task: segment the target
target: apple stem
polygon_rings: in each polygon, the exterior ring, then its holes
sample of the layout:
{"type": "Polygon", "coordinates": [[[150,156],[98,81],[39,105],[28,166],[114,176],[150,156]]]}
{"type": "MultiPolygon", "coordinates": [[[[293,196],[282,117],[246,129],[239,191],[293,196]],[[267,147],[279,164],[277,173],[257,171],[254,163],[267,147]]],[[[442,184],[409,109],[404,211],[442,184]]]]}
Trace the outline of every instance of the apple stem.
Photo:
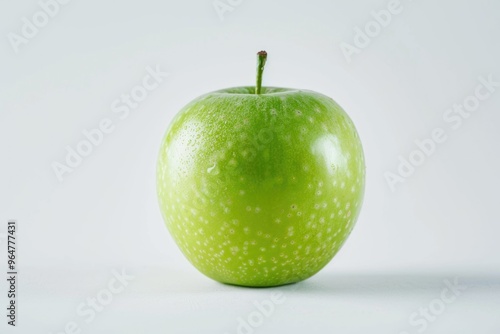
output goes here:
{"type": "Polygon", "coordinates": [[[262,77],[264,69],[265,64],[267,59],[267,52],[265,51],[259,51],[257,54],[257,77],[255,90],[255,94],[259,94],[261,93],[262,81],[262,77]]]}

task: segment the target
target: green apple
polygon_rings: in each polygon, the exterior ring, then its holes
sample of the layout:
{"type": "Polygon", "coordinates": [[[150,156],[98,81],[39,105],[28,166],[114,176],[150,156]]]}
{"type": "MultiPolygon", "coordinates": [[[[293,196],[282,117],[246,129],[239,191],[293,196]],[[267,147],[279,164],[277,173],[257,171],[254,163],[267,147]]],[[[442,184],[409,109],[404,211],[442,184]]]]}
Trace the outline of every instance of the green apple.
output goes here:
{"type": "Polygon", "coordinates": [[[267,54],[262,50],[258,55],[257,87],[235,87],[212,92],[197,98],[182,109],[171,123],[162,142],[157,167],[157,189],[161,211],[169,231],[185,256],[196,268],[210,278],[224,283],[246,286],[275,286],[301,281],[315,274],[329,262],[342,246],[356,222],[362,202],[365,182],[365,167],[362,146],[353,122],[338,104],[328,97],[313,91],[261,86],[262,74],[267,54]]]}

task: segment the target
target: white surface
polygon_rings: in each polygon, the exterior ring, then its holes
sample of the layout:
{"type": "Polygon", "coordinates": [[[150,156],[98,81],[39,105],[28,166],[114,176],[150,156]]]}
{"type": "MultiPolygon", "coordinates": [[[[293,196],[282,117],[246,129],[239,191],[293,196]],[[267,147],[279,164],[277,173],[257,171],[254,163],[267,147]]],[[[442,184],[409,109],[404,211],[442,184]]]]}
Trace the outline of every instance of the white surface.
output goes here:
{"type": "MultiPolygon", "coordinates": [[[[126,268],[124,272],[134,277],[121,293],[114,295],[112,302],[87,323],[88,316],[77,313],[78,306],[89,298],[96,297],[113,277],[112,268],[95,268],[90,269],[56,268],[26,268],[21,276],[23,289],[18,330],[24,333],[59,333],[68,322],[76,322],[83,333],[220,333],[238,333],[238,318],[262,320],[260,326],[250,328],[253,333],[401,333],[418,333],[423,326],[409,323],[410,316],[422,308],[441,312],[437,305],[433,305],[447,286],[444,281],[458,282],[459,288],[456,298],[432,321],[428,321],[424,333],[470,333],[495,334],[500,331],[498,316],[500,308],[500,277],[454,273],[417,274],[413,273],[337,273],[328,270],[305,282],[277,288],[252,289],[223,285],[207,279],[199,274],[183,271],[176,268],[126,268]],[[280,302],[265,316],[254,315],[258,310],[254,303],[266,304],[275,293],[281,293],[280,302]]],[[[454,293],[446,292],[446,298],[452,297],[454,293]]],[[[116,271],[121,272],[123,268],[115,267],[116,271]]],[[[416,320],[425,319],[419,315],[416,320]]],[[[6,333],[16,333],[13,329],[6,333]]]]}
{"type": "MultiPolygon", "coordinates": [[[[7,39],[8,33],[20,33],[23,17],[32,17],[40,8],[37,0],[0,2],[0,88],[0,250],[4,248],[4,222],[11,218],[19,221],[19,260],[23,269],[20,284],[20,333],[57,331],[75,316],[74,308],[83,299],[102,288],[111,272],[109,268],[96,277],[89,265],[110,268],[153,266],[156,270],[143,272],[85,332],[98,333],[117,328],[134,334],[147,327],[154,333],[184,326],[193,330],[205,324],[208,332],[236,332],[236,318],[252,311],[252,301],[267,296],[269,290],[246,290],[220,286],[198,274],[182,256],[165,229],[159,213],[155,191],[155,163],[162,135],[175,113],[190,100],[211,90],[254,83],[255,53],[263,48],[270,53],[263,84],[316,90],[334,98],[352,117],[363,141],[367,166],[366,200],[358,223],[345,246],[323,273],[288,292],[287,301],[256,333],[333,328],[345,333],[416,331],[408,323],[409,314],[439,294],[442,275],[472,276],[471,282],[497,281],[500,274],[500,217],[498,212],[500,116],[500,88],[493,93],[456,130],[442,119],[446,110],[475,92],[479,77],[491,75],[500,82],[500,3],[487,0],[401,1],[403,10],[348,64],[340,49],[341,42],[353,43],[354,27],[363,27],[373,19],[370,12],[388,8],[388,1],[267,1],[261,0],[243,1],[220,20],[210,1],[135,1],[105,2],[94,0],[69,2],[16,54],[7,39]],[[63,162],[68,145],[74,148],[83,138],[82,130],[96,128],[104,118],[110,118],[116,127],[72,173],[59,182],[50,165],[55,161],[63,162]],[[392,193],[383,174],[397,169],[399,155],[407,158],[416,148],[414,141],[429,137],[436,126],[444,129],[448,139],[392,193]],[[111,110],[112,103],[141,83],[149,68],[158,66],[171,74],[124,120],[111,110]],[[391,288],[414,281],[412,288],[391,288]],[[64,274],[66,268],[80,268],[77,273],[64,274]],[[40,285],[29,285],[41,274],[40,285]],[[410,273],[420,273],[416,278],[403,278],[410,273]]],[[[492,313],[499,308],[498,287],[478,283],[438,318],[426,332],[499,332],[492,313]]],[[[0,303],[6,302],[4,280],[0,280],[0,303]]]]}

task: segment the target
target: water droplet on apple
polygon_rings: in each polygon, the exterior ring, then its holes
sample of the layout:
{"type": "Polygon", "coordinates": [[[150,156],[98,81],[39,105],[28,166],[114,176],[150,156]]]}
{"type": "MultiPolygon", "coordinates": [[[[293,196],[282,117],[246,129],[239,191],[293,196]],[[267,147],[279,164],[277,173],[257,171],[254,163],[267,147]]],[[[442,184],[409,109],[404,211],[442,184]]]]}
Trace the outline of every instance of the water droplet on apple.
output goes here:
{"type": "Polygon", "coordinates": [[[217,166],[215,162],[212,167],[207,168],[207,173],[212,174],[210,175],[215,175],[219,174],[219,168],[218,170],[217,166]]]}
{"type": "Polygon", "coordinates": [[[211,173],[212,171],[216,166],[215,162],[213,165],[214,166],[209,167],[207,170],[208,173],[211,173]]]}

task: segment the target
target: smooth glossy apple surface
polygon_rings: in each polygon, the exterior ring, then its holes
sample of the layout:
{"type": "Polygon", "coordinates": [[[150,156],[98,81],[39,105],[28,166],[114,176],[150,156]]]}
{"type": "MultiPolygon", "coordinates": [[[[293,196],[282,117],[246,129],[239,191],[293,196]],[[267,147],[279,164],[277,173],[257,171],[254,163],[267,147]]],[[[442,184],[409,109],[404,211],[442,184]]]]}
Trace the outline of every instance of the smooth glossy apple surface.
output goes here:
{"type": "Polygon", "coordinates": [[[332,99],[316,92],[272,87],[262,88],[262,94],[256,95],[253,87],[238,87],[213,92],[198,98],[186,106],[173,120],[162,142],[157,169],[157,188],[161,210],[168,229],[185,256],[204,274],[220,282],[248,286],[273,286],[296,282],[312,276],[327,264],[342,246],[355,224],[363,199],[365,175],[363,151],[357,132],[350,118],[332,99]]]}

